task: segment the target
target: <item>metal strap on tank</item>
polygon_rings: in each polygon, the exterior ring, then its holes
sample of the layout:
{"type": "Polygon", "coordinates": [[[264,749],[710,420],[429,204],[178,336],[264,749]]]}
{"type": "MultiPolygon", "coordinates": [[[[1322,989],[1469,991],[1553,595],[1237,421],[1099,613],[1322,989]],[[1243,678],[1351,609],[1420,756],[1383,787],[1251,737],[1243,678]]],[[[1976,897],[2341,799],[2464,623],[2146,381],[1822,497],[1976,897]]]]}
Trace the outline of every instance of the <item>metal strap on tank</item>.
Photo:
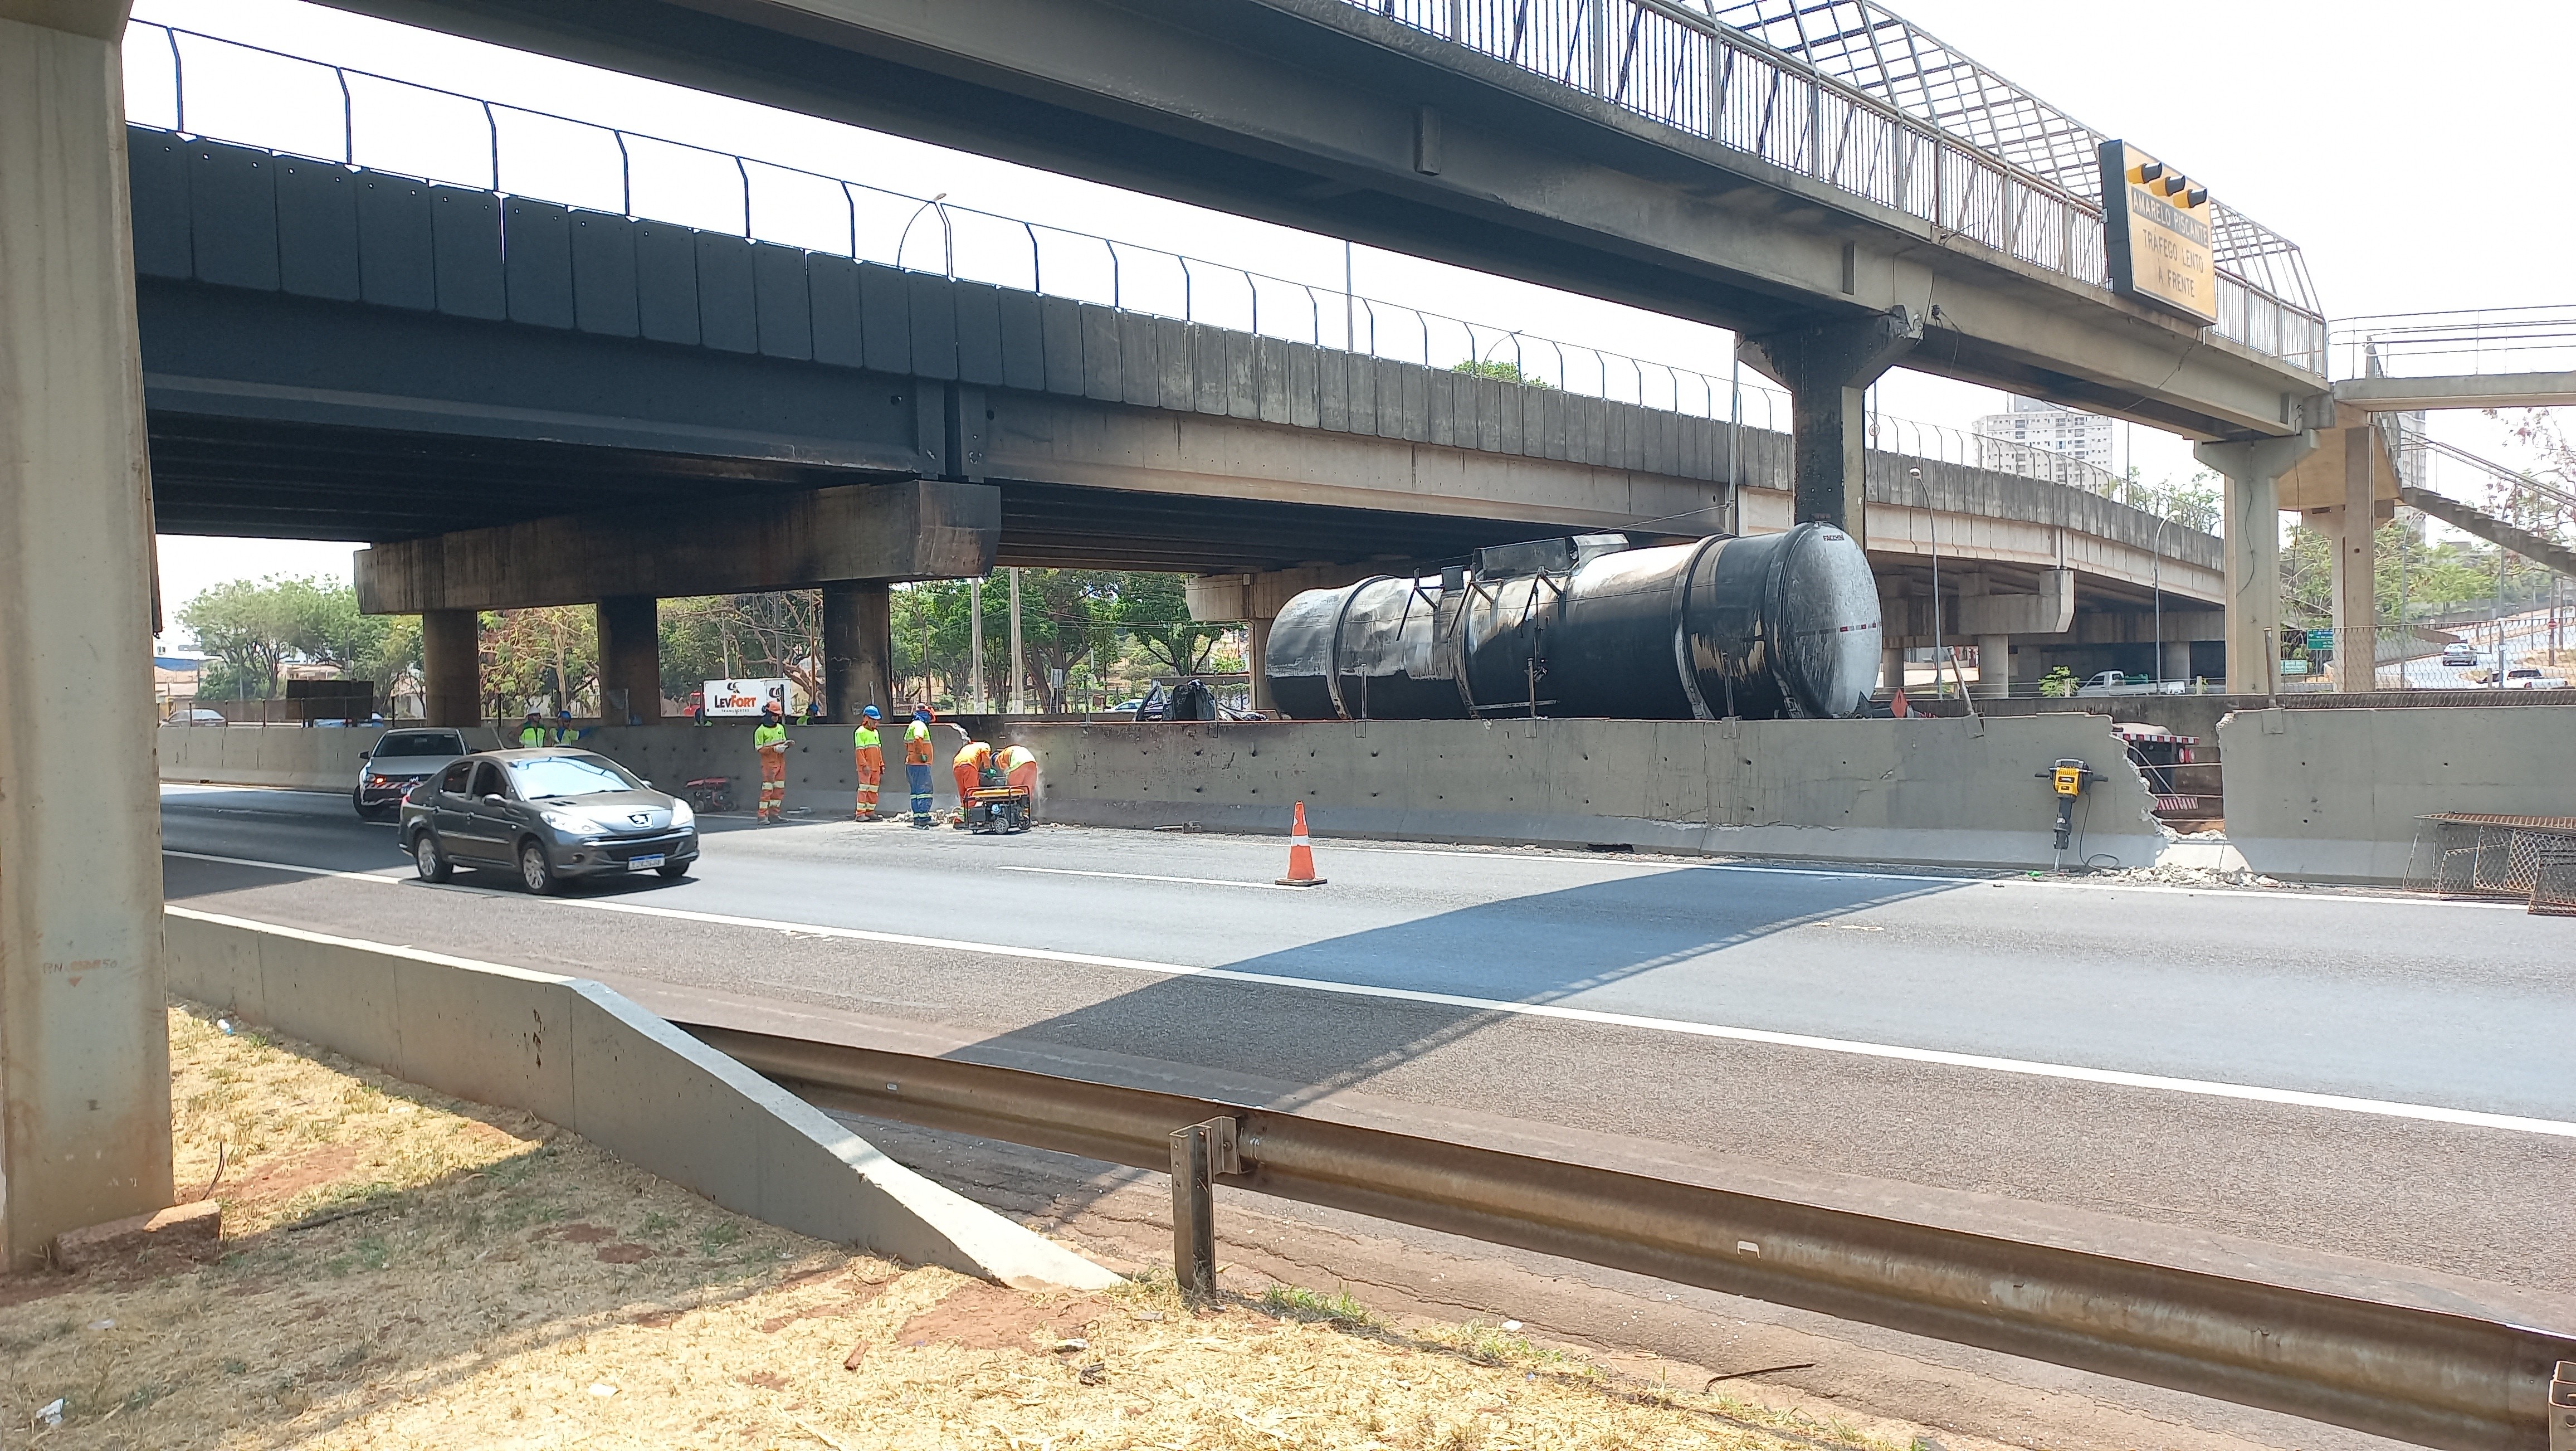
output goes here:
{"type": "Polygon", "coordinates": [[[1452,640],[1452,667],[1457,688],[1467,719],[1477,719],[1480,711],[1471,684],[1469,667],[1475,604],[1485,586],[1470,574],[1462,588],[1465,598],[1458,613],[1452,640]]]}
{"type": "Polygon", "coordinates": [[[1809,718],[1810,714],[1800,697],[1799,682],[1792,679],[1792,659],[1775,636],[1785,618],[1785,576],[1791,555],[1803,544],[1805,535],[1819,526],[1813,521],[1792,525],[1771,562],[1764,588],[1763,634],[1759,643],[1773,658],[1773,671],[1781,686],[1782,703],[1791,718],[1809,718]]]}
{"type": "Polygon", "coordinates": [[[1697,569],[1709,550],[1732,536],[1716,535],[1703,540],[1689,557],[1682,572],[1682,581],[1676,605],[1673,644],[1676,668],[1686,697],[1696,719],[1704,721],[1716,719],[1705,699],[1690,659],[1687,632],[1687,613],[1697,569]]]}
{"type": "Polygon", "coordinates": [[[1338,719],[1347,720],[1351,718],[1344,704],[1342,690],[1342,636],[1348,613],[1355,602],[1367,588],[1395,577],[1382,575],[1367,578],[1350,587],[1337,613],[1329,642],[1328,659],[1328,694],[1338,719]]]}

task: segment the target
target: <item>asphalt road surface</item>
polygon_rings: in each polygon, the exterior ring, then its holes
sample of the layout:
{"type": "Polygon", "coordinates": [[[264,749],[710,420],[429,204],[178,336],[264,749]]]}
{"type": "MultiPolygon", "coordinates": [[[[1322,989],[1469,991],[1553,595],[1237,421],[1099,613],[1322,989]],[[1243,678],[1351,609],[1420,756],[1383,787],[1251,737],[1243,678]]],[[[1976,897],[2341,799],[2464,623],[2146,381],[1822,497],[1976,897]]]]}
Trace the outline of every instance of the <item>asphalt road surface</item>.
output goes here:
{"type": "Polygon", "coordinates": [[[834,822],[712,823],[698,873],[678,884],[643,875],[537,900],[494,873],[435,888],[412,880],[389,827],[359,823],[343,797],[315,793],[164,787],[167,896],[200,909],[605,979],[672,1011],[696,996],[841,1012],[1013,1050],[1166,1065],[1179,1087],[1217,1080],[1283,1104],[1354,1093],[1424,1115],[1496,1115],[1566,1139],[1651,1145],[1760,1183],[1840,1183],[1988,1223],[2073,1213],[2143,1246],[2200,1244],[2217,1235],[2363,1261],[2430,1283],[2470,1282],[2551,1323],[2576,1323],[2576,1276],[2542,1247],[2576,1241],[2576,923],[2502,907],[2355,893],[2183,889],[1334,842],[1319,818],[1322,889],[1281,891],[1282,841],[1048,827],[1015,839],[834,822]]]}

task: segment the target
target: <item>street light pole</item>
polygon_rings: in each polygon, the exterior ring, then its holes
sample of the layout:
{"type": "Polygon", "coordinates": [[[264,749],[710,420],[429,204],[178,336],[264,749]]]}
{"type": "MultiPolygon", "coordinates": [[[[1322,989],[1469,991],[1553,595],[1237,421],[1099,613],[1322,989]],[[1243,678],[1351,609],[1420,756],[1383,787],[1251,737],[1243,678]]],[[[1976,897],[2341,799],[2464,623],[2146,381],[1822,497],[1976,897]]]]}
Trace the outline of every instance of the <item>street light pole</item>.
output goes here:
{"type": "Polygon", "coordinates": [[[1012,678],[1008,693],[1009,709],[1012,714],[1025,713],[1025,673],[1022,630],[1022,584],[1020,567],[1013,567],[1009,570],[1010,648],[1012,678]]]}
{"type": "Polygon", "coordinates": [[[985,690],[983,650],[982,578],[970,579],[970,641],[969,694],[973,712],[980,714],[985,710],[985,690]]]}
{"type": "Polygon", "coordinates": [[[2154,631],[2155,677],[2159,685],[2165,682],[2164,658],[2162,653],[2160,571],[2162,535],[2170,520],[2160,515],[2151,550],[2151,585],[2154,592],[2154,631]]]}

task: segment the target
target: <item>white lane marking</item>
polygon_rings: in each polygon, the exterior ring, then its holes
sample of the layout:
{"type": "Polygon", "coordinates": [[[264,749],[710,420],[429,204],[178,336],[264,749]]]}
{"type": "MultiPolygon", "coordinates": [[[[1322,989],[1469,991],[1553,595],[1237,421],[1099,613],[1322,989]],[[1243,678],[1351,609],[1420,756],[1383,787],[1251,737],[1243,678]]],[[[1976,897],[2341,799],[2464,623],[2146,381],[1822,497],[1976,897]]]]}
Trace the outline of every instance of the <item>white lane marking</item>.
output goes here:
{"type": "Polygon", "coordinates": [[[2178,895],[2271,903],[2287,902],[2354,903],[2526,912],[2521,903],[2366,894],[2331,890],[2304,891],[2249,888],[2215,884],[2205,886],[2029,877],[2018,869],[1998,868],[1995,875],[1940,875],[1854,868],[1819,868],[1683,861],[1653,862],[1606,856],[1594,857],[1562,852],[1533,853],[1504,850],[1447,850],[1372,846],[1346,841],[1330,843],[1329,852],[1539,862],[1626,870],[1638,874],[1695,871],[1940,884],[1961,888],[1980,885],[2178,895]]]}
{"type": "Polygon", "coordinates": [[[1293,892],[1305,889],[1265,882],[1067,869],[1002,864],[994,869],[1002,871],[1079,877],[1293,892]]]}
{"type": "MultiPolygon", "coordinates": [[[[2576,1138],[2576,1122],[1954,1052],[1542,1004],[1098,955],[705,912],[603,898],[559,897],[528,899],[577,908],[801,935],[1209,980],[1435,1006],[2034,1077],[2570,1138],[2576,1138]]],[[[227,858],[208,859],[379,882],[389,878],[227,858]]]]}
{"type": "Polygon", "coordinates": [[[346,793],[333,789],[214,783],[194,783],[160,782],[159,789],[162,794],[205,794],[251,792],[312,795],[335,799],[343,798],[346,793]]]}
{"type": "Polygon", "coordinates": [[[287,863],[194,852],[164,847],[162,855],[193,860],[314,876],[379,883],[398,882],[413,874],[408,869],[391,868],[375,873],[352,872],[287,863]]]}

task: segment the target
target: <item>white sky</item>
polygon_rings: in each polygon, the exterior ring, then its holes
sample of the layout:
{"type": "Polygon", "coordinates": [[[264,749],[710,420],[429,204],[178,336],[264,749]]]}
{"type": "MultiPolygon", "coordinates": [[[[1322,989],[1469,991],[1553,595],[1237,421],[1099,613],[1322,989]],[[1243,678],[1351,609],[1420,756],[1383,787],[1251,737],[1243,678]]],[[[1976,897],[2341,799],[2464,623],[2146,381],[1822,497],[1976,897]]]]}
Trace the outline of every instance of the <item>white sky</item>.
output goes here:
{"type": "MultiPolygon", "coordinates": [[[[2552,183],[2525,141],[2557,132],[2576,38],[2576,4],[2485,0],[2469,25],[2377,0],[2164,0],[2151,12],[2098,0],[1900,0],[1899,12],[2105,133],[2138,141],[2243,211],[2300,243],[2329,316],[2549,303],[2566,291],[2557,266],[2576,227],[2576,190],[2552,183]]],[[[845,126],[286,0],[138,0],[136,18],[856,180],[912,196],[1156,246],[1339,291],[1344,255],[1340,242],[845,126]]],[[[1498,334],[1512,328],[1725,376],[1731,339],[1723,331],[1362,247],[1353,261],[1355,291],[1498,327],[1474,336],[1488,356],[1512,356],[1498,334]]],[[[190,131],[328,157],[341,146],[341,95],[328,73],[185,40],[190,131]]],[[[472,183],[487,182],[490,145],[479,108],[361,84],[353,93],[359,162],[472,183]]],[[[615,151],[598,133],[503,114],[503,189],[617,210],[615,151]]],[[[165,537],[160,546],[166,609],[225,579],[275,573],[347,576],[350,545],[165,537]]],[[[731,164],[639,146],[637,212],[731,229],[739,224],[741,183],[731,164]]],[[[849,209],[830,187],[756,172],[755,217],[761,234],[845,248],[849,209]]],[[[1882,412],[1957,428],[2003,404],[1993,391],[1899,370],[1878,391],[1882,412]]],[[[1025,287],[1030,243],[1015,227],[956,217],[959,271],[1025,287]]],[[[159,31],[137,28],[128,49],[129,115],[146,124],[170,124],[170,61],[159,31]]],[[[1047,289],[1107,295],[1107,265],[1098,247],[1051,235],[1041,245],[1047,289]]],[[[2129,456],[2149,480],[2189,476],[2188,445],[2150,429],[2123,427],[2129,456]]],[[[1137,251],[1121,263],[1129,299],[1173,311],[1180,273],[1137,251]]],[[[2506,462],[2519,462],[2495,426],[2471,414],[2435,415],[2433,435],[2506,462]]],[[[914,205],[870,197],[861,205],[862,249],[883,257],[914,205]]],[[[1303,290],[1271,285],[1261,293],[1265,327],[1313,308],[1303,290]]],[[[1243,296],[1242,284],[1205,271],[1196,281],[1202,316],[1243,296]]],[[[936,232],[927,218],[911,229],[905,259],[936,268],[936,232]]],[[[1436,363],[1466,356],[1467,333],[1433,339],[1436,363]]],[[[1419,325],[1388,316],[1378,324],[1382,350],[1419,325]]],[[[1327,343],[1340,341],[1339,302],[1322,305],[1327,343]]],[[[1669,402],[1668,376],[1648,374],[1647,401],[1669,402]]],[[[1555,372],[1552,355],[1525,349],[1534,371],[1555,372]]],[[[2441,486],[2471,496],[2465,476],[2441,486]]]]}

